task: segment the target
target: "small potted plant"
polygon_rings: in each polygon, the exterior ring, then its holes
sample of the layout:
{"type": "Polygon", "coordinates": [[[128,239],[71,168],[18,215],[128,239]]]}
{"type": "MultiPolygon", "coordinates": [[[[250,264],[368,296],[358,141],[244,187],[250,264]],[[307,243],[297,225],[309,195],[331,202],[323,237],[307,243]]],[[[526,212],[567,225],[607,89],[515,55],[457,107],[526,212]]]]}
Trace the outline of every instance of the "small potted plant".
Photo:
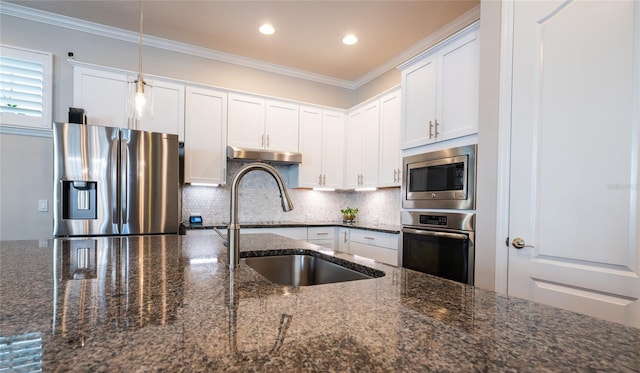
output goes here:
{"type": "Polygon", "coordinates": [[[358,208],[353,208],[347,207],[344,209],[340,210],[343,216],[343,222],[346,223],[354,223],[355,221],[356,215],[358,212],[358,208]]]}

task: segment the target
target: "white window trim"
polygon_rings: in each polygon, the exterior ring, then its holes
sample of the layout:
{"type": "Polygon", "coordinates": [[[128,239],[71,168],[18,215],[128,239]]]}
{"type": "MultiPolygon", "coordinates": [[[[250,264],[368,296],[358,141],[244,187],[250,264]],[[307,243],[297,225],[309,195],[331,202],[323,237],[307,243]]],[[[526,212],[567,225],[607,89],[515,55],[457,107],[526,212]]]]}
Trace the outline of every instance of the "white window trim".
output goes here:
{"type": "Polygon", "coordinates": [[[40,130],[52,130],[52,83],[53,79],[52,74],[53,57],[51,53],[43,52],[5,45],[0,45],[0,55],[27,60],[39,62],[43,65],[43,88],[42,117],[31,117],[9,113],[0,113],[0,124],[3,128],[4,126],[40,130]]]}

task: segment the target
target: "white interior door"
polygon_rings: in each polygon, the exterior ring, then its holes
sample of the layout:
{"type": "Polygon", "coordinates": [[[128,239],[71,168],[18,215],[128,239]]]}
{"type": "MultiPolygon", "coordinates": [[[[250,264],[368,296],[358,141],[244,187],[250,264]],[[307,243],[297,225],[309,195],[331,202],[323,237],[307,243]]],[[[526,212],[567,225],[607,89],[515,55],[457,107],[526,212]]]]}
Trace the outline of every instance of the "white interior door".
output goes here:
{"type": "Polygon", "coordinates": [[[522,238],[526,246],[520,249],[509,247],[508,294],[602,318],[640,327],[640,251],[638,243],[638,185],[640,101],[640,1],[526,1],[514,3],[511,167],[509,239],[522,238]]]}

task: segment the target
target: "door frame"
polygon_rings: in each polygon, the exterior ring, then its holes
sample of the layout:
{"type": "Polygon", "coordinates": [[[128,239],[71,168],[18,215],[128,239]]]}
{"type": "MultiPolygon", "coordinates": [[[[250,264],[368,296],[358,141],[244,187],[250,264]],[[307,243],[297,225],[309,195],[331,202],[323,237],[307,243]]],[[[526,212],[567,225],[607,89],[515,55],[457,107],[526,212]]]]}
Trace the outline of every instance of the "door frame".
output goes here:
{"type": "Polygon", "coordinates": [[[509,239],[510,183],[512,96],[513,47],[514,0],[502,0],[501,6],[500,74],[499,91],[498,138],[497,181],[496,234],[495,275],[495,291],[508,295],[508,287],[509,239]]]}

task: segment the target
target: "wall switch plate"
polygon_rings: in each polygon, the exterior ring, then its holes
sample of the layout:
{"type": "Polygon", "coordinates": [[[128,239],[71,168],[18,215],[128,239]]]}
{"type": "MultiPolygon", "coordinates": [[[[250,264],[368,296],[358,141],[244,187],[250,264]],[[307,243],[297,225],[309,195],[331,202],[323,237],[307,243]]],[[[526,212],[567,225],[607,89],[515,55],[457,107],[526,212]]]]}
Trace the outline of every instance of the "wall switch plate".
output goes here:
{"type": "Polygon", "coordinates": [[[47,212],[48,210],[48,200],[44,199],[38,201],[38,211],[43,212],[47,212]]]}

